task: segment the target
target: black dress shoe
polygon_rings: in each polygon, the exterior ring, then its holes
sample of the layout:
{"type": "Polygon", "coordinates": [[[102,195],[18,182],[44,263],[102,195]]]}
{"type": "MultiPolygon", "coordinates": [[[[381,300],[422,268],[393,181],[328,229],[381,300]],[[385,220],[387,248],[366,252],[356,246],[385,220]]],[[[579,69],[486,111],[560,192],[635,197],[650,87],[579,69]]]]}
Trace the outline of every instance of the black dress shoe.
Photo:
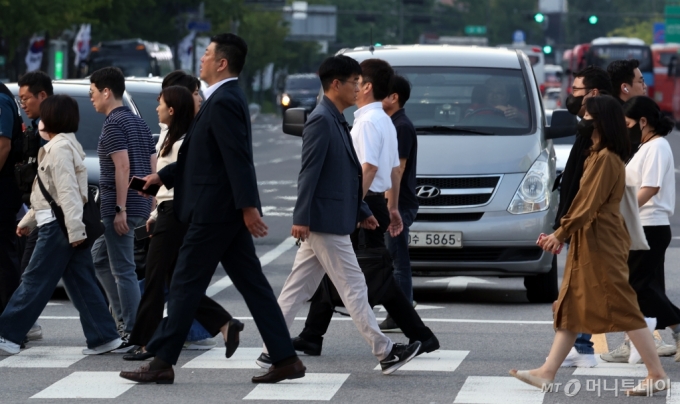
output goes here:
{"type": "Polygon", "coordinates": [[[174,371],[172,367],[153,371],[150,370],[150,364],[146,363],[139,368],[133,371],[121,371],[119,376],[126,379],[140,383],[152,383],[154,382],[158,384],[174,384],[174,371]]]}
{"type": "Polygon", "coordinates": [[[440,345],[438,339],[433,334],[433,336],[426,340],[427,341],[422,341],[420,349],[417,355],[417,356],[422,354],[423,353],[429,353],[434,351],[440,348],[440,345]]]}
{"type": "Polygon", "coordinates": [[[125,354],[123,357],[124,360],[131,361],[140,361],[147,360],[147,359],[155,357],[155,354],[151,353],[147,351],[144,351],[140,348],[130,353],[125,354]]]}
{"type": "Polygon", "coordinates": [[[225,342],[226,352],[225,351],[226,358],[230,358],[235,352],[238,347],[240,342],[239,338],[239,334],[244,328],[244,324],[238,320],[233,319],[228,322],[227,338],[225,342]]]}
{"type": "Polygon", "coordinates": [[[266,374],[259,376],[252,376],[252,383],[276,383],[283,380],[290,379],[304,378],[306,369],[302,362],[298,359],[297,361],[289,365],[278,367],[272,365],[266,374]]]}
{"type": "Polygon", "coordinates": [[[322,344],[318,344],[310,342],[306,340],[299,336],[292,339],[293,346],[296,351],[301,351],[308,355],[313,356],[320,356],[322,348],[322,344]]]}

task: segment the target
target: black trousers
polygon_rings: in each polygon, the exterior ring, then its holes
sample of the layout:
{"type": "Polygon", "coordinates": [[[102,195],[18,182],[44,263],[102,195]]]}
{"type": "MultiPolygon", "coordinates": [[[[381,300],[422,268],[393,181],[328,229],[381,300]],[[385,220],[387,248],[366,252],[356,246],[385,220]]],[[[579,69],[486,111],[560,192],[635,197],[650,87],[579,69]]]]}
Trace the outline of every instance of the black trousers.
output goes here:
{"type": "Polygon", "coordinates": [[[0,212],[0,313],[2,313],[14,292],[18,287],[21,281],[21,274],[19,266],[16,229],[17,228],[16,213],[6,212],[0,212]]]}
{"type": "Polygon", "coordinates": [[[657,321],[656,329],[663,329],[671,325],[680,324],[680,309],[671,302],[665,291],[665,253],[672,239],[670,226],[643,226],[644,232],[651,250],[630,251],[628,260],[629,272],[629,282],[636,292],[639,306],[645,317],[655,317],[657,321]]]}
{"type": "MultiPolygon", "coordinates": [[[[158,216],[153,235],[150,241],[145,270],[145,287],[138,310],[134,328],[130,335],[130,342],[136,345],[145,346],[151,339],[162,319],[165,299],[165,288],[170,289],[170,284],[175,268],[180,248],[187,231],[188,225],[179,222],[174,215],[173,205],[172,201],[161,202],[158,208],[158,216]]],[[[223,307],[207,296],[203,295],[196,310],[195,317],[212,336],[218,335],[220,328],[233,318],[223,307]]]]}
{"type": "MultiPolygon", "coordinates": [[[[393,277],[390,277],[389,282],[381,302],[389,314],[410,341],[424,341],[434,336],[431,330],[424,324],[407,297],[403,293],[393,277]]],[[[305,327],[300,335],[305,340],[315,343],[321,343],[331,321],[335,309],[321,299],[321,284],[312,301],[309,313],[305,323],[305,327]]],[[[359,233],[363,231],[367,248],[385,247],[384,234],[389,224],[389,213],[384,196],[367,196],[365,200],[381,226],[372,231],[364,229],[355,231],[351,236],[353,245],[357,249],[357,244],[361,242],[359,233]]]]}
{"type": "Polygon", "coordinates": [[[217,264],[221,262],[236,289],[241,293],[251,313],[274,364],[282,360],[296,356],[284,318],[272,289],[262,270],[252,238],[241,218],[233,222],[200,224],[190,223],[180,251],[176,267],[171,281],[168,304],[168,317],[164,317],[145,349],[171,365],[176,363],[196,312],[208,286],[217,264]]]}

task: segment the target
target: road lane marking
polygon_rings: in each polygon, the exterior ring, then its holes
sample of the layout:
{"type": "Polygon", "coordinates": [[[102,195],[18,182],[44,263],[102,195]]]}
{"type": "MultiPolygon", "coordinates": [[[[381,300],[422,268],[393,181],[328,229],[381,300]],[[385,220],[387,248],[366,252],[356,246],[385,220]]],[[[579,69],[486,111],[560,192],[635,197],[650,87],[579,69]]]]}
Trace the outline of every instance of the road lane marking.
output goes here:
{"type": "Polygon", "coordinates": [[[605,334],[596,334],[592,335],[591,340],[593,343],[594,352],[595,354],[599,354],[608,353],[609,351],[607,340],[605,334]]]}
{"type": "Polygon", "coordinates": [[[60,380],[30,398],[53,398],[69,398],[73,399],[78,398],[111,399],[119,396],[137,384],[133,382],[119,377],[119,372],[75,372],[60,380]]]}
{"type": "Polygon", "coordinates": [[[469,284],[473,283],[486,284],[494,283],[477,277],[461,276],[455,276],[457,277],[452,277],[427,281],[425,283],[447,283],[446,292],[461,292],[466,290],[469,284]]]}
{"type": "Polygon", "coordinates": [[[243,400],[278,400],[305,401],[309,400],[330,401],[350,375],[349,373],[306,373],[305,378],[290,380],[285,380],[275,384],[258,384],[243,400]]]}
{"type": "MultiPolygon", "coordinates": [[[[409,362],[401,367],[399,370],[412,371],[454,372],[460,365],[469,353],[471,351],[442,350],[438,350],[433,352],[422,354],[414,358],[409,362]]],[[[373,370],[380,370],[381,368],[379,364],[373,370]]]]}
{"type": "Polygon", "coordinates": [[[542,404],[543,402],[545,393],[537,388],[520,381],[513,377],[501,377],[469,376],[455,398],[454,404],[542,404]]]}
{"type": "MultiPolygon", "coordinates": [[[[418,304],[415,308],[416,311],[426,310],[439,309],[444,309],[444,307],[442,306],[434,306],[418,304]]],[[[377,305],[373,307],[375,311],[376,308],[380,313],[388,311],[381,305],[377,305]]]]}
{"type": "Polygon", "coordinates": [[[573,373],[574,376],[596,376],[601,377],[605,376],[614,377],[643,378],[647,376],[647,370],[644,364],[637,364],[633,365],[628,363],[611,363],[602,360],[599,355],[596,355],[596,359],[599,365],[591,368],[576,368],[573,373]]]}
{"type": "Polygon", "coordinates": [[[33,347],[23,350],[18,354],[8,357],[0,362],[0,368],[68,368],[73,364],[87,357],[81,353],[84,347],[68,347],[42,346],[40,347],[33,347]]]}
{"type": "Polygon", "coordinates": [[[262,206],[262,212],[265,217],[267,216],[288,217],[292,217],[294,208],[281,208],[274,206],[262,206]]]}
{"type": "Polygon", "coordinates": [[[291,201],[295,201],[297,200],[297,196],[276,196],[275,199],[278,199],[291,201]]]}
{"type": "Polygon", "coordinates": [[[229,360],[225,360],[225,352],[226,348],[213,348],[188,362],[181,368],[196,369],[261,369],[255,362],[254,358],[257,358],[262,352],[262,347],[256,348],[248,348],[240,347],[229,360]]]}

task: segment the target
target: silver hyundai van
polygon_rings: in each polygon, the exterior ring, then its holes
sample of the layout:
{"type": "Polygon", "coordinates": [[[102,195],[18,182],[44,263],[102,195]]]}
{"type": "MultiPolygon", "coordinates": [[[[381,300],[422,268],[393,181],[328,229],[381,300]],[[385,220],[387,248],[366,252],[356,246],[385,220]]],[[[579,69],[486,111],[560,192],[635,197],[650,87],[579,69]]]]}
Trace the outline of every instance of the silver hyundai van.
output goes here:
{"type": "MultiPolygon", "coordinates": [[[[413,45],[406,46],[362,47],[338,52],[360,61],[377,57],[390,63],[397,73],[406,77],[412,85],[411,96],[405,106],[406,113],[413,123],[418,133],[417,191],[420,207],[410,231],[409,250],[414,272],[430,274],[523,277],[530,302],[552,302],[558,296],[556,257],[537,248],[536,241],[540,233],[551,234],[557,208],[558,193],[553,191],[556,159],[552,139],[575,134],[576,119],[564,110],[553,111],[551,127],[547,127],[540,93],[528,58],[522,51],[496,48],[437,45],[413,45]]],[[[302,110],[288,110],[284,118],[284,132],[299,135],[306,115],[302,110]]],[[[351,126],[355,107],[345,111],[345,116],[351,126]]]]}

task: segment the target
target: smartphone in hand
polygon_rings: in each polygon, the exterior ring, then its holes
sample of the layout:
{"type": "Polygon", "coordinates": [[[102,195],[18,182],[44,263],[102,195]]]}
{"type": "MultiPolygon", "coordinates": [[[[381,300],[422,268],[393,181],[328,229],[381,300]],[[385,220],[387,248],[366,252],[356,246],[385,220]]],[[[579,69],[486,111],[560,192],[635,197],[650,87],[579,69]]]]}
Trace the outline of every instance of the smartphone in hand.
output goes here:
{"type": "Polygon", "coordinates": [[[153,233],[155,225],[154,221],[150,226],[150,231],[147,231],[146,224],[143,225],[134,229],[134,233],[136,241],[137,240],[143,240],[150,237],[153,233]]]}
{"type": "Polygon", "coordinates": [[[146,183],[146,181],[141,178],[133,176],[130,181],[129,188],[148,195],[155,196],[158,192],[161,186],[156,184],[150,185],[145,191],[143,188],[146,183]]]}

